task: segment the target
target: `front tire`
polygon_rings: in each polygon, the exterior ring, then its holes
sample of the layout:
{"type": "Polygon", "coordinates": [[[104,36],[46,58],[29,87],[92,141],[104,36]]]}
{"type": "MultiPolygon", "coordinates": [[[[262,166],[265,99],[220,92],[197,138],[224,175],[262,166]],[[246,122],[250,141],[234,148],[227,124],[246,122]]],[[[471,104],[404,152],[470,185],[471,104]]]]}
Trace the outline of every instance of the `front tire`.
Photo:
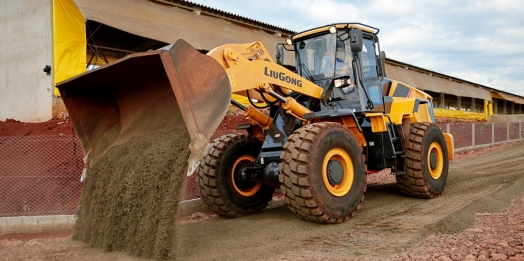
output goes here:
{"type": "Polygon", "coordinates": [[[447,181],[449,164],[448,153],[445,139],[442,132],[439,127],[432,123],[415,123],[410,126],[409,143],[406,149],[406,175],[396,175],[397,185],[402,193],[411,196],[421,198],[434,198],[440,196],[444,190],[447,181]]]}
{"type": "Polygon", "coordinates": [[[285,196],[285,201],[291,211],[300,218],[311,221],[323,223],[338,223],[346,221],[355,214],[364,198],[367,180],[361,148],[352,133],[344,126],[338,123],[326,122],[307,125],[297,130],[289,137],[288,141],[284,146],[284,151],[281,156],[282,163],[280,165],[281,173],[279,177],[282,192],[285,196]]]}
{"type": "Polygon", "coordinates": [[[202,161],[197,171],[197,181],[202,199],[211,210],[222,217],[240,217],[260,212],[267,207],[269,201],[271,200],[275,189],[263,184],[244,184],[240,179],[240,169],[246,164],[252,163],[256,158],[261,149],[262,143],[252,136],[245,134],[229,134],[214,140],[212,145],[202,161]]]}

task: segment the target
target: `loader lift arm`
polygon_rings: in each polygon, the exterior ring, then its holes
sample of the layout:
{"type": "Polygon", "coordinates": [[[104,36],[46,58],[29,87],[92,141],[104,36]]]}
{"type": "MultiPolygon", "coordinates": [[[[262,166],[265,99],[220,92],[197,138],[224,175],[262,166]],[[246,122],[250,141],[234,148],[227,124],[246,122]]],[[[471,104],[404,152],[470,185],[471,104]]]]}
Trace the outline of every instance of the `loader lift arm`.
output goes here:
{"type": "MultiPolygon", "coordinates": [[[[280,103],[283,109],[289,114],[299,119],[303,120],[304,114],[311,112],[310,110],[299,103],[293,98],[288,95],[292,92],[302,94],[312,98],[321,99],[324,89],[282,66],[274,63],[263,44],[259,42],[253,42],[244,44],[227,44],[216,48],[210,51],[207,55],[211,56],[221,64],[225,70],[229,78],[232,92],[262,101],[263,100],[272,103],[280,103]]],[[[245,115],[254,123],[256,123],[264,129],[268,129],[273,122],[268,116],[264,117],[260,114],[261,112],[252,106],[237,106],[238,103],[233,102],[234,105],[245,111],[245,115]]]]}
{"type": "MultiPolygon", "coordinates": [[[[253,42],[244,44],[227,44],[216,48],[212,50],[207,54],[217,60],[224,68],[229,78],[232,92],[245,96],[259,100],[264,100],[271,103],[279,102],[284,110],[289,114],[301,120],[306,121],[303,116],[311,111],[299,103],[293,98],[288,95],[292,92],[299,93],[312,98],[326,100],[331,95],[331,91],[328,91],[307,79],[284,67],[274,62],[261,42],[253,42]]],[[[253,123],[255,118],[260,118],[260,112],[251,106],[245,108],[237,106],[246,112],[246,115],[253,123]]],[[[267,129],[273,123],[267,117],[257,121],[263,129],[267,129]]],[[[234,106],[238,103],[233,102],[234,106]]]]}

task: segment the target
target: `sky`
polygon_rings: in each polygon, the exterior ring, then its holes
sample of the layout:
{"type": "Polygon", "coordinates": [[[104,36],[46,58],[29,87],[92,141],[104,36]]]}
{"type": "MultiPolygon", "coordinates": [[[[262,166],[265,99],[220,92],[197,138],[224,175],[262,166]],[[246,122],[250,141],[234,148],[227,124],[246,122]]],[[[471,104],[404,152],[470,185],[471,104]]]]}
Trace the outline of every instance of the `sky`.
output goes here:
{"type": "Polygon", "coordinates": [[[270,0],[258,1],[236,0],[193,0],[192,2],[224,11],[297,32],[328,24],[346,22],[360,22],[380,29],[379,35],[381,50],[386,52],[387,57],[398,61],[511,93],[524,96],[524,0],[518,0],[352,0],[270,0]]]}

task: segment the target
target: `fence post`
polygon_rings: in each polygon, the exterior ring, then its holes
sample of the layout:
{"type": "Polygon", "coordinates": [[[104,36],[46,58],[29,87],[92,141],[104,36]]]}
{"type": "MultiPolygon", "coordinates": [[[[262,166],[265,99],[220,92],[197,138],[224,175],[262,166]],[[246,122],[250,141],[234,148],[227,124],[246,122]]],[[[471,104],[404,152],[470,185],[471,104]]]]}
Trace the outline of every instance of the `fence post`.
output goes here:
{"type": "Polygon", "coordinates": [[[475,123],[472,123],[472,131],[471,135],[472,139],[472,145],[474,148],[475,144],[475,123]]]}
{"type": "Polygon", "coordinates": [[[507,125],[507,139],[505,140],[509,141],[510,139],[510,123],[508,120],[507,125]]]}
{"type": "Polygon", "coordinates": [[[495,133],[494,122],[492,122],[492,145],[495,141],[495,133]]]}

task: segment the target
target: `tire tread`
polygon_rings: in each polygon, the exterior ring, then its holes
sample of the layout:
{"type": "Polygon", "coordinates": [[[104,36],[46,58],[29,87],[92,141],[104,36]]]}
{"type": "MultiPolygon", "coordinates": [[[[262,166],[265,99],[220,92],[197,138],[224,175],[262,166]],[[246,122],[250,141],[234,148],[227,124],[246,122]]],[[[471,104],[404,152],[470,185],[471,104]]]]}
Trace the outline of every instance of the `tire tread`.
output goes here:
{"type": "Polygon", "coordinates": [[[414,197],[431,199],[440,196],[443,192],[435,193],[431,191],[428,184],[424,179],[424,175],[422,167],[423,166],[422,162],[424,153],[424,148],[423,144],[424,138],[428,130],[432,126],[437,126],[433,123],[413,123],[411,126],[409,136],[409,144],[407,149],[406,147],[405,175],[396,175],[396,181],[401,193],[414,197]]]}
{"type": "MultiPolygon", "coordinates": [[[[321,123],[315,123],[307,125],[295,131],[288,139],[281,157],[280,169],[283,170],[279,176],[281,184],[281,191],[285,197],[285,201],[292,212],[298,217],[305,220],[323,223],[340,223],[346,221],[357,212],[357,210],[364,199],[364,192],[362,195],[356,208],[352,210],[349,216],[341,218],[327,215],[323,210],[321,205],[317,200],[308,181],[308,160],[316,156],[311,154],[310,149],[313,145],[315,138],[324,130],[336,127],[341,125],[336,123],[326,122],[321,123]]],[[[356,144],[359,144],[352,134],[351,137],[356,144]]],[[[361,147],[358,153],[363,153],[361,147]]]]}

